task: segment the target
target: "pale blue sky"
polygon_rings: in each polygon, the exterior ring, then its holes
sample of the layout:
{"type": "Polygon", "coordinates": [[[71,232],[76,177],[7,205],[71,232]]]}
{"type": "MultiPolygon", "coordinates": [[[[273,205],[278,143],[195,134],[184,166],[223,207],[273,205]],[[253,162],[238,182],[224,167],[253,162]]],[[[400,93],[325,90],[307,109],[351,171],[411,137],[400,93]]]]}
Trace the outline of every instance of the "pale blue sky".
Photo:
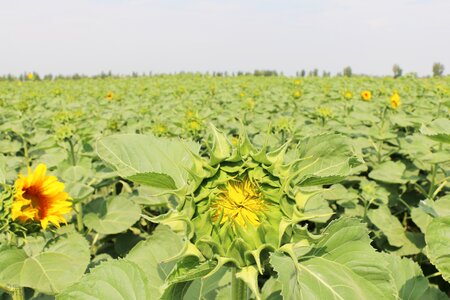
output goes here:
{"type": "Polygon", "coordinates": [[[174,0],[79,0],[75,1],[59,0],[0,0],[0,74],[30,71],[67,74],[76,73],[92,74],[110,70],[115,73],[197,71],[251,71],[255,69],[273,69],[293,75],[298,70],[316,68],[334,73],[339,72],[347,65],[352,66],[354,72],[379,75],[392,73],[392,65],[397,62],[405,72],[415,71],[421,75],[430,74],[433,62],[439,61],[446,66],[446,74],[450,69],[450,0],[379,0],[375,1],[347,0],[240,0],[215,1],[197,0],[188,1],[174,0]]]}

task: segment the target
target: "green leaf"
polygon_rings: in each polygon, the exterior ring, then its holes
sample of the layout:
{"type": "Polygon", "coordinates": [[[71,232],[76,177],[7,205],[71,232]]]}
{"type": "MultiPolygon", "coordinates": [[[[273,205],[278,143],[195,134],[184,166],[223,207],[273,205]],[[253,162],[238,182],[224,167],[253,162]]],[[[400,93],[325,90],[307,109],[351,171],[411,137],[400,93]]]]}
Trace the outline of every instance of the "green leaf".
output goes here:
{"type": "Polygon", "coordinates": [[[401,248],[398,253],[400,255],[410,255],[419,253],[420,249],[417,244],[412,234],[406,231],[406,230],[395,216],[393,216],[387,206],[381,206],[378,208],[369,210],[367,215],[370,220],[376,227],[380,229],[383,234],[388,238],[389,244],[396,247],[401,248]]]}
{"type": "Polygon", "coordinates": [[[6,159],[4,155],[2,154],[0,154],[0,183],[3,183],[3,185],[6,181],[6,159]]]}
{"type": "Polygon", "coordinates": [[[427,254],[430,260],[442,274],[444,279],[450,282],[450,253],[449,249],[450,241],[450,216],[445,217],[438,217],[433,220],[429,225],[426,233],[425,238],[427,245],[427,254]]]}
{"type": "Polygon", "coordinates": [[[450,216],[450,194],[440,198],[435,201],[429,199],[420,202],[419,207],[415,207],[411,209],[411,215],[412,219],[416,225],[418,225],[422,232],[426,233],[428,225],[432,221],[434,217],[441,217],[450,216]]]}
{"type": "Polygon", "coordinates": [[[340,135],[328,134],[310,137],[301,140],[298,149],[298,156],[300,160],[293,165],[290,175],[294,183],[298,183],[303,186],[329,184],[336,183],[345,178],[351,171],[353,166],[358,164],[352,147],[349,139],[340,135]]]}
{"type": "Polygon", "coordinates": [[[446,143],[449,144],[450,142],[450,120],[447,118],[441,118],[433,121],[429,124],[422,124],[421,130],[420,128],[421,133],[434,140],[438,142],[446,143]]]}
{"type": "Polygon", "coordinates": [[[84,273],[90,259],[90,253],[88,243],[82,236],[77,233],[69,233],[51,241],[49,245],[41,251],[28,255],[24,249],[13,248],[13,247],[0,250],[0,284],[12,284],[24,287],[30,287],[40,292],[48,294],[54,294],[59,292],[80,279],[84,273]]]}
{"type": "Polygon", "coordinates": [[[145,173],[139,173],[128,177],[127,180],[128,179],[136,183],[137,183],[154,187],[163,189],[174,190],[177,188],[173,179],[173,178],[165,174],[151,172],[147,172],[145,173]]]}
{"type": "Polygon", "coordinates": [[[214,261],[207,261],[200,263],[198,256],[187,256],[182,259],[178,261],[174,269],[167,279],[168,284],[172,284],[180,282],[192,281],[192,280],[200,278],[208,274],[215,268],[216,264],[214,261]]]}
{"type": "Polygon", "coordinates": [[[100,157],[115,168],[120,176],[127,178],[140,173],[150,173],[165,174],[165,177],[157,176],[157,178],[153,175],[149,178],[145,175],[140,175],[134,178],[145,181],[146,184],[155,184],[155,193],[162,193],[171,191],[170,187],[176,186],[176,189],[186,188],[189,175],[187,169],[192,168],[194,164],[191,152],[197,154],[199,150],[199,145],[193,142],[184,142],[180,140],[156,137],[151,135],[125,134],[120,134],[102,138],[97,143],[97,152],[100,157]]]}
{"type": "Polygon", "coordinates": [[[75,202],[79,202],[85,199],[89,196],[94,192],[94,188],[80,182],[74,182],[70,181],[65,183],[65,189],[66,191],[73,200],[75,202]]]}
{"type": "Polygon", "coordinates": [[[90,273],[84,276],[81,281],[67,289],[61,294],[57,296],[57,300],[84,299],[88,300],[95,299],[134,299],[138,300],[157,299],[157,295],[151,289],[148,279],[143,271],[135,264],[129,261],[121,260],[111,260],[103,263],[91,270],[90,273]]]}
{"type": "Polygon", "coordinates": [[[399,161],[395,162],[389,161],[376,166],[369,174],[369,178],[379,181],[389,183],[395,183],[402,184],[407,182],[403,177],[406,167],[402,162],[399,161]]]}
{"type": "Polygon", "coordinates": [[[113,234],[123,232],[139,220],[141,212],[140,207],[129,199],[123,196],[117,196],[115,197],[110,197],[106,199],[102,198],[96,199],[90,202],[85,208],[85,214],[83,218],[84,224],[89,228],[93,229],[97,232],[103,234],[113,234]]]}
{"type": "Polygon", "coordinates": [[[221,299],[228,300],[231,295],[231,288],[230,284],[231,280],[231,271],[227,267],[222,267],[211,275],[210,275],[187,282],[183,282],[171,285],[165,290],[160,300],[170,300],[174,299],[193,300],[195,299],[200,300],[206,299],[217,300],[221,299]]]}
{"type": "Polygon", "coordinates": [[[383,260],[389,264],[389,268],[398,292],[398,298],[402,300],[443,299],[448,299],[443,292],[436,293],[433,297],[429,296],[430,290],[433,289],[429,284],[428,280],[424,276],[420,267],[417,263],[409,259],[403,258],[393,255],[387,254],[383,254],[383,260]]]}
{"type": "Polygon", "coordinates": [[[149,279],[151,290],[156,299],[162,295],[165,282],[174,267],[176,262],[170,260],[177,256],[185,246],[185,243],[182,238],[169,229],[167,226],[159,225],[151,236],[147,240],[139,242],[129,253],[125,258],[126,260],[131,261],[140,266],[149,279]]]}
{"type": "Polygon", "coordinates": [[[224,134],[218,130],[215,126],[211,124],[210,127],[212,131],[213,137],[213,143],[211,151],[211,158],[210,156],[211,165],[215,165],[229,157],[231,154],[232,148],[230,143],[224,134]]]}
{"type": "Polygon", "coordinates": [[[346,218],[331,222],[310,252],[300,257],[298,261],[291,256],[276,252],[271,255],[270,262],[278,276],[278,280],[282,286],[282,294],[285,299],[395,299],[395,288],[387,268],[380,255],[370,245],[367,228],[356,219],[346,218]]]}

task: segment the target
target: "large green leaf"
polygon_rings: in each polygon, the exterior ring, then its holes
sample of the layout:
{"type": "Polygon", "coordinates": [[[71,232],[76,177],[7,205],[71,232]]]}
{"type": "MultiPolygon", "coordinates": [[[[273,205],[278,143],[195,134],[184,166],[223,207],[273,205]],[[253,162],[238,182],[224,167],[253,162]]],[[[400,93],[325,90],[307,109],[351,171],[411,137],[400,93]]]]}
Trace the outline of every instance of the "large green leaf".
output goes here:
{"type": "Polygon", "coordinates": [[[398,161],[396,162],[388,161],[377,166],[369,173],[369,177],[378,181],[389,183],[397,183],[401,184],[407,181],[404,177],[404,173],[406,169],[406,167],[402,162],[398,161]]]}
{"type": "Polygon", "coordinates": [[[381,260],[382,256],[371,247],[366,227],[357,220],[344,218],[333,222],[327,227],[322,236],[307,254],[300,257],[298,261],[291,256],[286,255],[280,252],[276,252],[271,255],[270,263],[278,274],[278,280],[282,286],[282,294],[285,299],[395,299],[396,294],[394,284],[387,268],[387,264],[381,260]]]}
{"type": "Polygon", "coordinates": [[[450,216],[450,194],[440,198],[434,201],[429,199],[420,202],[419,206],[411,209],[411,215],[412,219],[421,230],[424,233],[426,233],[428,225],[431,223],[434,217],[441,217],[450,216]]]}
{"type": "Polygon", "coordinates": [[[396,253],[400,255],[410,255],[419,253],[424,245],[421,243],[423,243],[418,236],[412,233],[407,231],[396,217],[392,215],[388,207],[386,206],[381,206],[376,209],[371,209],[367,214],[370,220],[376,227],[380,229],[382,233],[386,236],[390,245],[400,248],[396,253]]]}
{"type": "Polygon", "coordinates": [[[82,280],[64,291],[62,294],[58,295],[56,299],[62,300],[79,299],[84,299],[88,300],[95,299],[121,299],[125,300],[130,299],[142,300],[153,299],[157,299],[157,295],[151,290],[148,279],[143,271],[135,264],[129,261],[121,260],[111,260],[103,263],[91,270],[89,274],[85,275],[82,280]]]}
{"type": "Polygon", "coordinates": [[[38,247],[22,249],[14,248],[5,248],[0,251],[0,283],[5,284],[12,284],[24,287],[30,287],[40,292],[48,294],[54,294],[59,292],[80,279],[84,273],[90,259],[90,253],[88,243],[80,234],[72,232],[61,236],[44,247],[43,243],[38,247]]]}
{"type": "Polygon", "coordinates": [[[129,199],[123,196],[117,196],[115,197],[110,197],[106,199],[102,198],[96,199],[88,204],[85,209],[85,214],[83,218],[83,221],[86,226],[93,229],[99,233],[104,234],[113,234],[123,232],[140,219],[141,210],[140,207],[129,199]]]}
{"type": "Polygon", "coordinates": [[[425,299],[429,300],[440,299],[448,299],[443,293],[438,290],[436,292],[432,291],[436,288],[429,285],[428,279],[424,276],[420,267],[417,263],[409,259],[399,257],[394,255],[384,254],[382,259],[389,264],[389,268],[398,292],[398,299],[405,300],[420,300],[425,299]]]}
{"type": "Polygon", "coordinates": [[[162,295],[165,282],[174,267],[176,262],[170,260],[178,255],[185,246],[185,243],[180,236],[177,235],[166,226],[160,225],[148,239],[137,244],[124,259],[131,261],[139,265],[149,279],[150,287],[153,295],[157,295],[156,299],[162,295]]]}
{"type": "Polygon", "coordinates": [[[433,121],[429,124],[422,124],[421,130],[420,128],[421,133],[434,140],[438,142],[446,143],[449,144],[450,142],[450,120],[447,118],[441,118],[433,121]]]}
{"type": "Polygon", "coordinates": [[[323,134],[325,135],[314,136],[306,138],[300,141],[298,148],[298,157],[300,161],[294,164],[289,175],[293,177],[293,182],[306,186],[313,185],[329,184],[338,182],[345,178],[351,171],[353,167],[360,163],[356,160],[354,150],[349,139],[343,136],[334,134],[323,134]]]}
{"type": "Polygon", "coordinates": [[[186,186],[189,174],[187,170],[192,167],[194,163],[191,152],[198,153],[199,149],[199,145],[193,142],[186,142],[176,139],[170,139],[157,137],[150,135],[126,134],[120,134],[99,139],[97,143],[97,153],[103,160],[114,166],[120,176],[134,178],[139,182],[154,187],[156,193],[172,191],[176,189],[180,189],[186,186]]]}
{"type": "Polygon", "coordinates": [[[430,260],[442,274],[445,280],[450,281],[450,253],[449,249],[450,241],[450,216],[446,217],[438,217],[433,220],[428,226],[427,231],[425,238],[427,245],[427,253],[430,260]]]}

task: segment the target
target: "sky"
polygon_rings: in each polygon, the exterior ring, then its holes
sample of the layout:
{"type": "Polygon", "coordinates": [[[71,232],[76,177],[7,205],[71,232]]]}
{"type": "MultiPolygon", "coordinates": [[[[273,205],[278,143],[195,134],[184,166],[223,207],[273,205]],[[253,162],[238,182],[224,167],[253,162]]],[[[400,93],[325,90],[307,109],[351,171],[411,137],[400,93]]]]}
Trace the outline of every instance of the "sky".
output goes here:
{"type": "Polygon", "coordinates": [[[434,61],[446,65],[445,74],[450,74],[450,0],[264,0],[127,0],[0,0],[0,74],[17,74],[34,71],[40,74],[70,74],[77,73],[90,75],[111,71],[116,74],[129,74],[133,72],[171,73],[175,72],[252,71],[256,69],[276,70],[291,76],[302,69],[311,70],[315,68],[335,74],[350,65],[354,73],[374,75],[391,75],[394,63],[400,65],[404,73],[415,72],[421,75],[430,75],[434,61]]]}

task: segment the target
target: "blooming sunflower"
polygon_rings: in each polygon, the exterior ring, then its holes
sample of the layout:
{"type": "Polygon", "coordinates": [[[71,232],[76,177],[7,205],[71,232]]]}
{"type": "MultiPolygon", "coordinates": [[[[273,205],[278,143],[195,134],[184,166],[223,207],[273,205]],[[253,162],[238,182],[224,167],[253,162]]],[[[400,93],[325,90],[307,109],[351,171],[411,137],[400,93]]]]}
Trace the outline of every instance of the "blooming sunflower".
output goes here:
{"type": "Polygon", "coordinates": [[[293,96],[296,100],[297,99],[301,97],[302,96],[302,92],[300,90],[296,90],[295,92],[294,90],[293,96]]]}
{"type": "Polygon", "coordinates": [[[211,206],[215,213],[212,219],[214,221],[220,220],[220,224],[231,222],[234,224],[245,227],[249,224],[257,227],[261,222],[258,215],[262,213],[266,210],[266,205],[255,185],[250,182],[247,177],[240,181],[229,181],[224,189],[218,198],[211,206]]]}
{"type": "Polygon", "coordinates": [[[370,91],[366,90],[367,91],[363,91],[361,94],[361,98],[365,101],[370,101],[372,96],[370,91]]]}
{"type": "Polygon", "coordinates": [[[22,222],[30,220],[35,221],[39,221],[43,230],[47,227],[49,222],[57,227],[62,223],[66,223],[66,219],[62,215],[69,213],[72,208],[72,204],[69,200],[69,195],[64,190],[64,184],[58,181],[57,177],[53,176],[46,176],[47,167],[43,164],[39,164],[33,172],[28,168],[28,176],[19,175],[19,177],[15,182],[15,193],[11,210],[11,216],[13,220],[17,219],[22,222]]]}
{"type": "Polygon", "coordinates": [[[352,92],[350,91],[346,91],[344,94],[344,98],[348,100],[351,100],[353,96],[352,92]]]}
{"type": "Polygon", "coordinates": [[[397,109],[401,104],[400,95],[396,92],[394,92],[390,98],[390,102],[391,106],[393,109],[397,109]]]}
{"type": "Polygon", "coordinates": [[[105,98],[108,100],[112,100],[114,97],[114,93],[110,91],[111,92],[108,92],[105,98]]]}

